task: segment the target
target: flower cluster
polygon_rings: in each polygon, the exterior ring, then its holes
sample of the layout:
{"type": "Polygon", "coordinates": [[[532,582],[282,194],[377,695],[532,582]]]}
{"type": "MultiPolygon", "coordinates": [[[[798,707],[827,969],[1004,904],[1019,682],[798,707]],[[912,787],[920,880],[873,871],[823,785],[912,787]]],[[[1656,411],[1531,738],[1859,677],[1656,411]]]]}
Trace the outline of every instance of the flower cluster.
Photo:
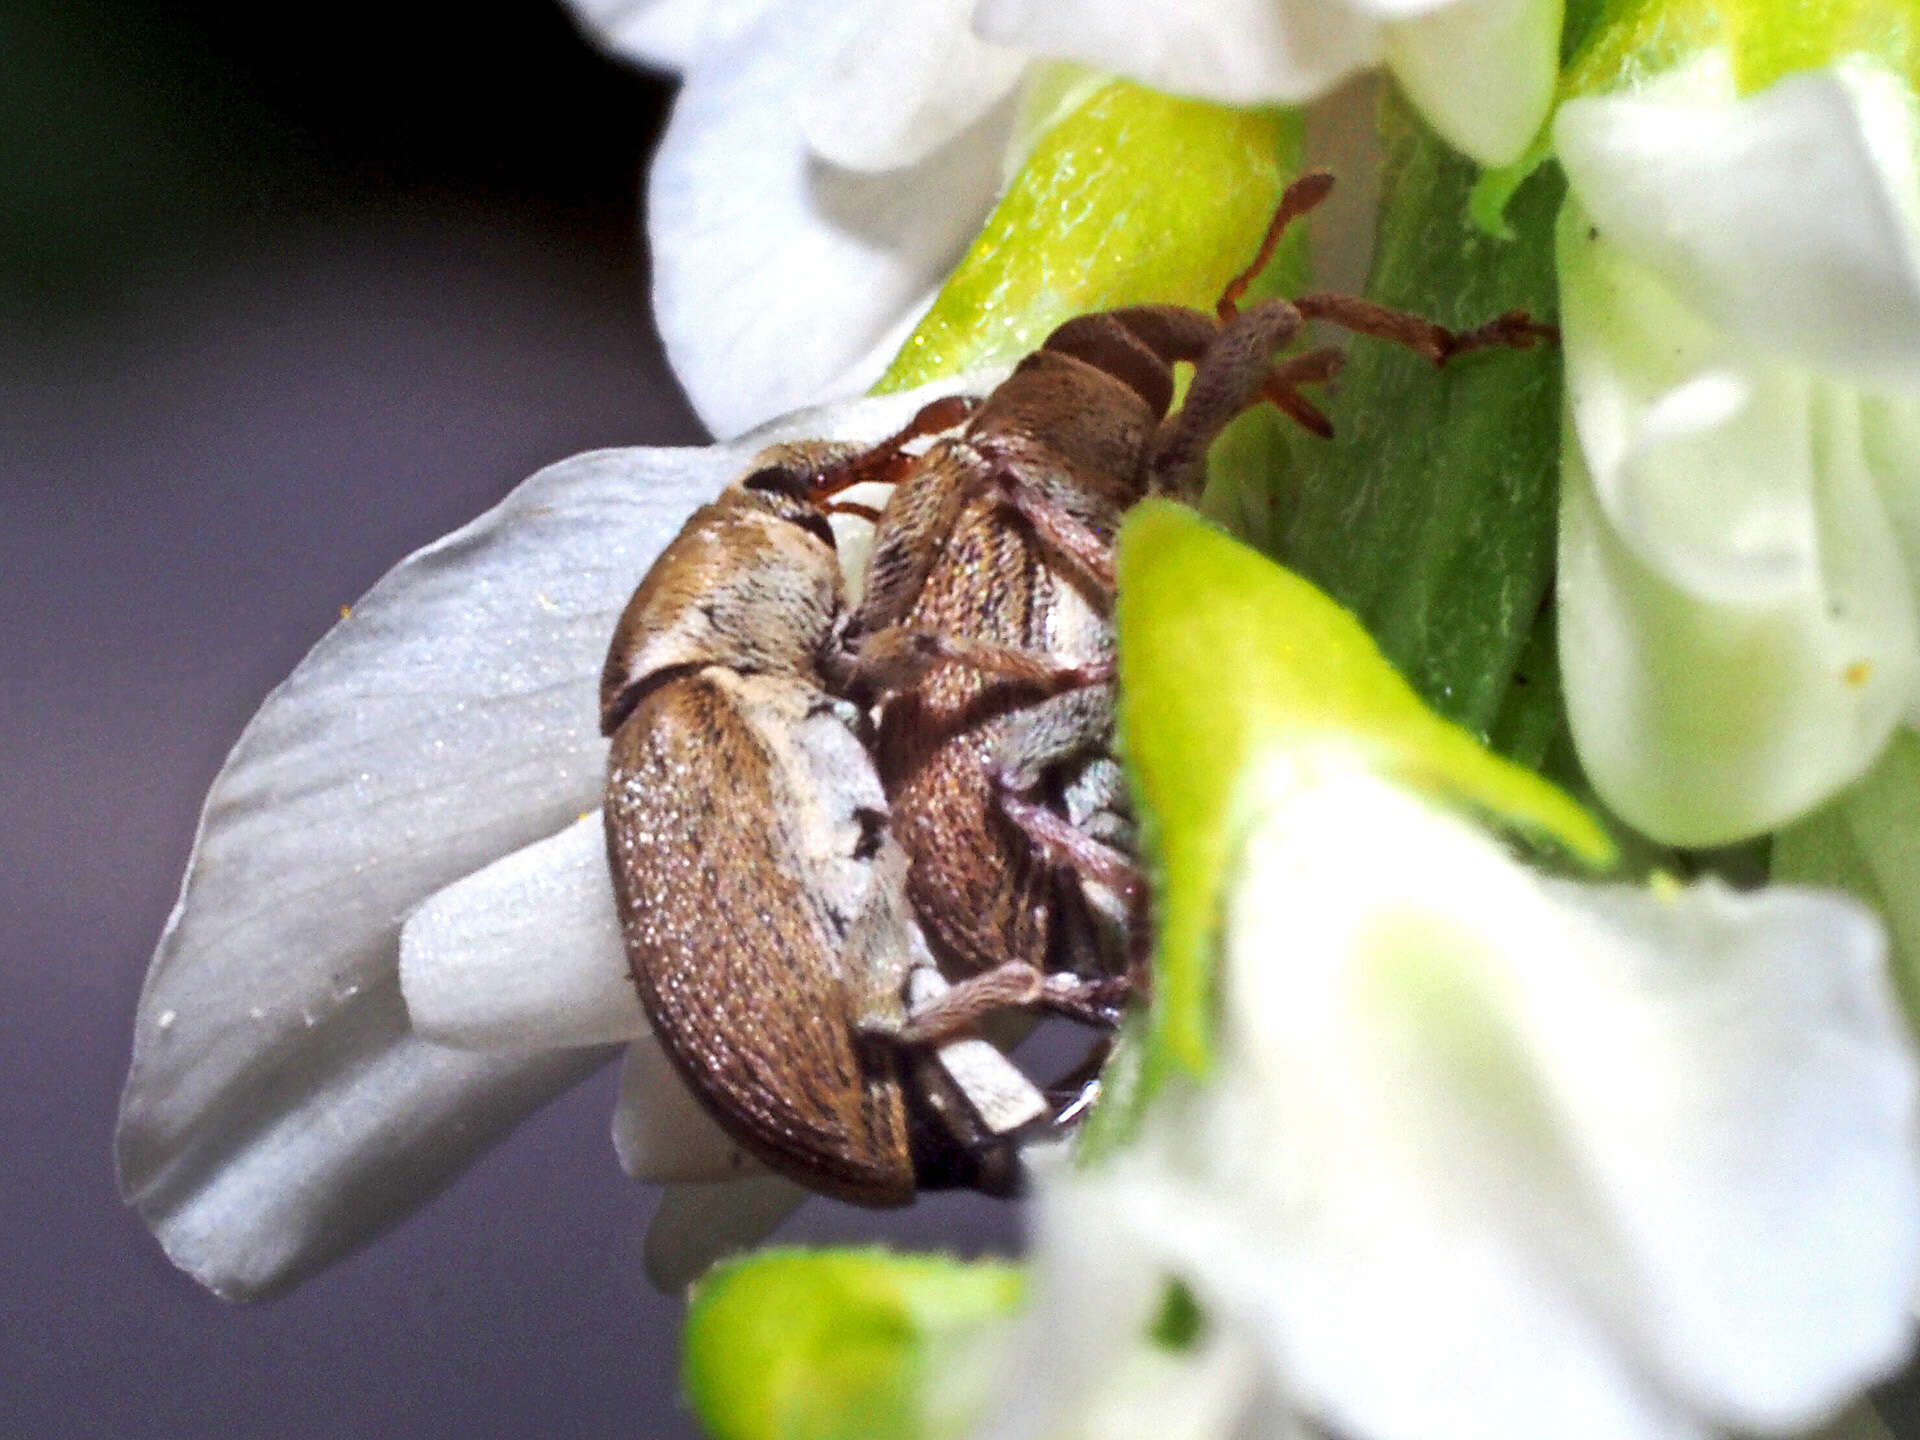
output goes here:
{"type": "Polygon", "coordinates": [[[549,1096],[627,1047],[614,1147],[630,1174],[673,1187],[648,1238],[652,1272],[676,1288],[774,1227],[803,1192],[749,1160],[680,1084],[628,981],[597,809],[606,765],[592,683],[625,598],[682,522],[770,442],[882,439],[931,396],[992,387],[959,365],[1015,358],[1064,313],[1154,300],[1166,266],[1224,278],[1241,264],[1199,218],[1138,253],[1147,189],[1193,208],[1162,156],[1203,156],[1257,198],[1300,159],[1297,114],[1156,105],[1103,71],[1200,103],[1301,107],[1382,66],[1417,119],[1385,166],[1371,297],[1391,305],[1444,272],[1463,308],[1506,309],[1505,275],[1531,266],[1557,298],[1560,351],[1431,372],[1357,359],[1334,409],[1339,461],[1238,431],[1214,453],[1236,516],[1329,594],[1165,501],[1139,504],[1117,542],[1120,732],[1154,892],[1154,1000],[1123,1032],[1082,1145],[1040,1161],[1034,1258],[1024,1273],[847,1256],[743,1261],[697,1292],[687,1334],[692,1398],[729,1434],[728,1397],[790,1372],[764,1308],[807,1298],[891,1337],[885,1392],[900,1430],[1019,1437],[1267,1434],[1684,1436],[1818,1427],[1907,1359],[1920,1280],[1920,1069],[1901,997],[1920,984],[1920,97],[1912,0],[1867,0],[1792,13],[1751,0],[1378,0],[935,0],[572,0],[585,28],[614,50],[684,77],[647,193],[657,319],[678,376],[722,445],[592,453],[553,467],[380,582],[263,705],[221,773],[143,996],[117,1146],[123,1186],[178,1264],[227,1296],[279,1290],[378,1231],[549,1096]],[[1492,389],[1518,365],[1562,418],[1531,450],[1492,389]],[[1354,555],[1340,567],[1302,549],[1305,515],[1335,513],[1354,555]],[[1727,880],[1715,848],[1757,841],[1771,851],[1727,880]],[[1403,433],[1411,415],[1446,417],[1452,449],[1403,433]],[[1495,235],[1502,199],[1541,222],[1495,235]]]}
{"type": "Polygon", "coordinates": [[[1249,0],[1214,6],[937,0],[909,7],[885,0],[576,0],[582,24],[616,53],[682,74],[683,86],[649,175],[647,206],[656,320],[676,372],[699,414],[716,433],[728,437],[801,405],[860,392],[880,374],[988,214],[1010,167],[1075,88],[1038,61],[1048,55],[1114,69],[1175,93],[1236,103],[1313,100],[1353,73],[1386,58],[1443,133],[1486,163],[1507,163],[1524,149],[1547,114],[1560,26],[1560,0],[1249,0]]]}

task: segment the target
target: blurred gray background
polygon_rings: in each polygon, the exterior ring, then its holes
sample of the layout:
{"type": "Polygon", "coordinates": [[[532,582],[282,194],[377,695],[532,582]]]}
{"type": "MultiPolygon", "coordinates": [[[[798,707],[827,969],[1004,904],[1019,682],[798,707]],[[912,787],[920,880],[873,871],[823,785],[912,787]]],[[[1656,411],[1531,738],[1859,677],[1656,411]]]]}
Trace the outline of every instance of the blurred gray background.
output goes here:
{"type": "MultiPolygon", "coordinates": [[[[610,1072],[547,1111],[433,1205],[367,1250],[282,1301],[237,1309],[173,1271],[114,1190],[109,1141],[139,982],[179,880],[201,795],[251,709],[339,613],[397,558],[469,518],[543,463],[592,446],[698,441],[701,433],[666,372],[647,318],[637,191],[671,88],[596,56],[550,0],[488,6],[356,0],[316,7],[113,0],[6,0],[0,7],[0,909],[0,1105],[10,1157],[1,1167],[0,1436],[287,1437],[685,1436],[694,1432],[675,1397],[677,1302],[652,1294],[639,1274],[640,1237],[655,1198],[618,1175],[606,1136],[610,1072]]],[[[891,1235],[973,1249],[1012,1241],[1007,1210],[948,1198],[887,1221],[891,1235]]],[[[816,1201],[786,1232],[805,1239],[877,1235],[872,1218],[816,1201]]]]}

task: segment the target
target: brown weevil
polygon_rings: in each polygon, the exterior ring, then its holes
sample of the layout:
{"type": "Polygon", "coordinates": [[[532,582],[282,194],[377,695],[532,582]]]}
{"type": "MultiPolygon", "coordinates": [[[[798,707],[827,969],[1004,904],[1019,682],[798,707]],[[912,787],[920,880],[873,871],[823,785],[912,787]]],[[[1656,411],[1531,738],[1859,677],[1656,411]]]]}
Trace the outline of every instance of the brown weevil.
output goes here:
{"type": "Polygon", "coordinates": [[[618,626],[601,685],[603,726],[613,738],[605,822],[621,920],[641,1000],[668,1056],[721,1125],[761,1161],[816,1190],[869,1205],[900,1204],[929,1184],[1009,1191],[1019,1172],[1014,1132],[1062,1116],[970,1028],[996,1009],[1049,1009],[1108,1026],[1143,980],[1144,888],[1132,864],[1130,811],[1112,745],[1112,538],[1126,509],[1148,494],[1195,495],[1211,441],[1233,417],[1264,399],[1323,436],[1331,429],[1300,387],[1333,378],[1342,356],[1326,346],[1274,359],[1314,319],[1405,345],[1439,362],[1484,345],[1528,345],[1548,332],[1516,313],[1462,334],[1354,297],[1324,294],[1238,305],[1290,221],[1321,201],[1332,181],[1315,173],[1289,187],[1252,264],[1227,287],[1214,314],[1166,305],[1094,313],[1063,323],[983,401],[941,400],[881,446],[788,445],[763,454],[750,474],[694,516],[643,581],[618,626]],[[830,511],[863,513],[876,523],[850,607],[830,511]],[[869,479],[894,485],[880,512],[834,497],[869,479]],[[1195,367],[1184,405],[1172,409],[1174,365],[1195,367]]]}

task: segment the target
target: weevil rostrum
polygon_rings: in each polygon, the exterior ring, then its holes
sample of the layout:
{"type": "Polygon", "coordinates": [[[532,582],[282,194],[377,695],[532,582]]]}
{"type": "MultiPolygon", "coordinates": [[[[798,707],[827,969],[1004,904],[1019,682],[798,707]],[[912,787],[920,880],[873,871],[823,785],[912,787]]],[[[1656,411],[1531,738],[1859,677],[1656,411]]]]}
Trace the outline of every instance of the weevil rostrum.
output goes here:
{"type": "Polygon", "coordinates": [[[1316,172],[1289,187],[1251,265],[1227,287],[1215,312],[1145,305],[1070,319],[985,399],[935,402],[903,433],[870,450],[807,444],[768,451],[719,501],[699,511],[644,579],[618,626],[602,683],[603,725],[613,739],[605,822],[622,926],[642,1002],[667,1053],[720,1124],[762,1162],[813,1189],[865,1204],[904,1204],[919,1187],[962,1185],[1002,1194],[1018,1185],[1018,1137],[1063,1119],[972,1027],[997,1010],[1049,1010],[1107,1027],[1145,983],[1145,900],[1121,771],[1113,756],[1112,538],[1127,508],[1148,494],[1195,497],[1211,441],[1238,414],[1265,399],[1319,435],[1332,429],[1301,387],[1334,378],[1342,353],[1326,346],[1275,359],[1314,320],[1407,346],[1437,363],[1485,345],[1529,345],[1550,332],[1516,312],[1462,333],[1344,294],[1238,303],[1289,223],[1325,197],[1332,179],[1316,172]],[[836,540],[849,515],[873,521],[870,549],[836,540]],[[868,481],[892,484],[878,513],[853,498],[868,481]],[[1194,366],[1184,404],[1172,408],[1177,363],[1194,366]]]}

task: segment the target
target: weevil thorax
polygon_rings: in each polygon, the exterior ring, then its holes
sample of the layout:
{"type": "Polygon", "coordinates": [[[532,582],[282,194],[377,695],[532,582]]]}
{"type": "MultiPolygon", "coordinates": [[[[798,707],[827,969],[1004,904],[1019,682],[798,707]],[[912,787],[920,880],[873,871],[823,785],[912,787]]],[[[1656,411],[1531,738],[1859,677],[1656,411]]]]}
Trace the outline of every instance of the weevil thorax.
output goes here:
{"type": "MultiPolygon", "coordinates": [[[[1143,483],[1142,458],[1168,403],[1164,393],[1144,393],[1140,383],[1069,355],[1045,349],[1030,354],[975,413],[967,435],[981,449],[1013,462],[1030,484],[1056,477],[1094,507],[1125,508],[1140,497],[1143,483]]],[[[1070,510],[1083,508],[1067,498],[1070,510]]]]}
{"type": "Polygon", "coordinates": [[[809,678],[843,600],[844,585],[832,530],[820,511],[803,498],[805,478],[849,448],[818,442],[775,447],[757,456],[747,475],[693,515],[644,578],[617,624],[601,679],[601,714],[604,733],[613,732],[644,690],[661,676],[715,664],[741,672],[809,678]]]}

